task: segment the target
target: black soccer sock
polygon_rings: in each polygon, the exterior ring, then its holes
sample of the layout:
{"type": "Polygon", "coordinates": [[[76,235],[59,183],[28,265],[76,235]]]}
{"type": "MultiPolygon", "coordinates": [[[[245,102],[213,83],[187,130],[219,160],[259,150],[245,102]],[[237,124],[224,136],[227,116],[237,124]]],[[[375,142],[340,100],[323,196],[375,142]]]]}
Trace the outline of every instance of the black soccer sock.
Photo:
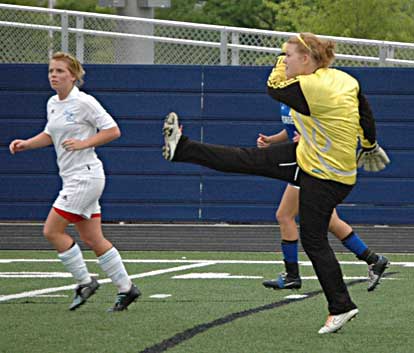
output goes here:
{"type": "Polygon", "coordinates": [[[379,258],[379,256],[374,252],[368,248],[368,249],[363,252],[360,256],[357,256],[359,259],[364,261],[369,265],[370,265],[377,262],[379,258]]]}
{"type": "Polygon", "coordinates": [[[291,278],[295,278],[299,277],[299,267],[298,262],[290,262],[284,261],[285,265],[286,273],[287,273],[287,277],[291,278]]]}

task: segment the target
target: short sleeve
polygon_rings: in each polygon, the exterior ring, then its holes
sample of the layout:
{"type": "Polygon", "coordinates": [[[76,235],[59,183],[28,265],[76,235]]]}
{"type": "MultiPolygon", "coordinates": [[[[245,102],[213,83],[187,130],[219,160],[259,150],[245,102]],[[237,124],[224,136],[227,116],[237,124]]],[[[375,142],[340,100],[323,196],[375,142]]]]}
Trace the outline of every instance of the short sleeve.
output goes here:
{"type": "Polygon", "coordinates": [[[84,101],[85,107],[87,111],[87,120],[95,127],[100,130],[104,130],[112,128],[117,126],[117,124],[113,118],[102,106],[94,97],[88,95],[84,101]]]}

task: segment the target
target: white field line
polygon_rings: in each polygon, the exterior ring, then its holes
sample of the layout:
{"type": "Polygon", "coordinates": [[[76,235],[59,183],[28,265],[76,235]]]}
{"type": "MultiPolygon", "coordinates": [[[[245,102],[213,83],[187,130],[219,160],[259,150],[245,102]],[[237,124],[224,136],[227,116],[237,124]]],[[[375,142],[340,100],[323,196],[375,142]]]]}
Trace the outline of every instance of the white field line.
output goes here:
{"type": "Polygon", "coordinates": [[[50,294],[51,295],[46,294],[44,295],[40,295],[36,297],[40,297],[54,298],[58,298],[61,297],[65,298],[69,297],[68,295],[64,295],[54,294],[56,295],[50,294]]]}
{"type": "Polygon", "coordinates": [[[151,298],[158,299],[163,299],[173,296],[170,294],[156,294],[148,296],[151,298]]]}
{"type": "MultiPolygon", "coordinates": [[[[193,264],[197,263],[226,264],[284,264],[284,261],[241,260],[206,260],[194,259],[196,260],[182,259],[123,259],[123,263],[169,263],[173,264],[186,263],[193,264]]],[[[60,262],[59,259],[21,259],[0,259],[0,264],[24,262],[33,263],[43,263],[60,262]]],[[[414,267],[414,262],[397,262],[391,261],[391,266],[414,267]]],[[[366,266],[366,263],[362,261],[340,261],[339,263],[342,265],[362,265],[366,266]]],[[[299,261],[299,264],[303,266],[312,266],[311,261],[299,261]]],[[[97,260],[93,259],[86,259],[85,262],[97,263],[97,260]]]]}
{"type": "MultiPolygon", "coordinates": [[[[0,302],[3,302],[18,299],[30,297],[34,297],[40,295],[57,292],[63,291],[72,290],[76,287],[76,283],[71,285],[63,286],[59,287],[49,288],[24,292],[15,294],[7,295],[0,296],[0,302]]],[[[213,261],[207,261],[203,263],[198,263],[170,268],[159,270],[152,271],[134,275],[129,276],[131,279],[149,277],[163,274],[168,273],[181,271],[196,268],[208,266],[215,264],[213,261]]],[[[101,284],[109,283],[112,281],[108,278],[97,281],[101,284]]]]}
{"type": "MultiPolygon", "coordinates": [[[[176,275],[170,278],[175,279],[186,279],[184,280],[191,279],[260,279],[264,277],[260,276],[253,276],[235,275],[231,275],[228,273],[219,273],[203,272],[201,273],[189,273],[181,275],[176,275]]],[[[365,280],[368,278],[365,276],[343,276],[343,280],[365,280]]],[[[315,276],[301,276],[301,280],[316,280],[319,279],[315,276]]],[[[397,280],[394,278],[387,277],[381,279],[390,280],[397,280]]]]}
{"type": "MultiPolygon", "coordinates": [[[[126,259],[122,262],[129,263],[185,263],[190,264],[181,266],[147,272],[130,276],[131,279],[155,276],[167,273],[182,271],[190,269],[208,266],[216,264],[283,264],[283,261],[237,260],[198,260],[168,259],[126,259]]],[[[61,291],[72,290],[76,287],[76,283],[71,285],[44,289],[24,292],[10,295],[0,295],[0,302],[29,297],[37,296],[61,291]]],[[[60,259],[0,259],[0,264],[17,263],[41,263],[60,262],[60,259]]],[[[393,266],[414,267],[414,262],[392,262],[391,265],[393,266]]],[[[365,262],[359,261],[339,261],[343,265],[366,265],[365,262]]],[[[304,266],[311,266],[310,261],[300,261],[299,263],[304,266]]],[[[106,279],[99,280],[100,284],[110,283],[111,279],[106,279]]],[[[97,260],[85,260],[88,262],[97,262],[97,260]]],[[[302,278],[305,279],[312,279],[310,278],[302,278]]]]}
{"type": "Polygon", "coordinates": [[[189,273],[180,275],[176,275],[171,278],[174,279],[261,279],[264,277],[260,276],[254,276],[236,275],[232,275],[229,273],[222,273],[208,272],[204,272],[202,273],[189,273]]]}
{"type": "Polygon", "coordinates": [[[72,277],[71,273],[67,272],[31,272],[24,271],[20,272],[0,272],[0,278],[70,278],[72,277]]]}

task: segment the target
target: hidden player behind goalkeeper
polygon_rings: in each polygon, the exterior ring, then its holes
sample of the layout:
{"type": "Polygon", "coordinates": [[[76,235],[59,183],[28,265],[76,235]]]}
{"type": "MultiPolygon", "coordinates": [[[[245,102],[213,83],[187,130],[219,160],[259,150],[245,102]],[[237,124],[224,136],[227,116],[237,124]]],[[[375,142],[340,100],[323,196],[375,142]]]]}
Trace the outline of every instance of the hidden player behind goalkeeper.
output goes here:
{"type": "Polygon", "coordinates": [[[320,38],[309,32],[290,37],[267,81],[268,94],[275,99],[291,107],[291,112],[296,127],[301,136],[298,143],[274,144],[265,149],[253,148],[240,148],[200,143],[192,140],[182,134],[176,113],[170,113],[165,120],[163,130],[165,145],[163,149],[164,158],[174,162],[183,162],[196,164],[224,172],[257,175],[286,181],[300,186],[299,203],[300,236],[302,245],[313,266],[328,303],[329,315],[324,326],[319,330],[319,334],[336,332],[359,313],[350,296],[343,278],[342,271],[328,240],[328,228],[333,210],[351,191],[357,180],[357,165],[368,171],[380,171],[390,162],[387,156],[377,143],[375,121],[367,100],[361,90],[358,80],[343,71],[329,68],[334,60],[334,42],[320,38]],[[358,138],[361,144],[361,150],[356,154],[358,138]]]}

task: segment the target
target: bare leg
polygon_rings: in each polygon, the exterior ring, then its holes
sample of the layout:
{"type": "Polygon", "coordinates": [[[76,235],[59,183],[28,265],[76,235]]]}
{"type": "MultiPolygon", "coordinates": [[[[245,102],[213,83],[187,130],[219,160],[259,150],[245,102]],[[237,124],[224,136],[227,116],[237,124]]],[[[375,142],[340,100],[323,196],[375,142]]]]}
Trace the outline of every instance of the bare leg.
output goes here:
{"type": "Polygon", "coordinates": [[[299,235],[295,218],[298,214],[299,210],[299,189],[290,184],[286,188],[282,198],[278,209],[276,215],[277,220],[280,226],[281,236],[282,240],[295,241],[299,239],[299,235]]]}
{"type": "Polygon", "coordinates": [[[83,242],[90,248],[95,252],[96,256],[100,256],[110,249],[112,248],[112,243],[107,240],[104,236],[102,231],[101,222],[101,217],[96,217],[98,218],[86,219],[75,224],[75,226],[83,242]]]}
{"type": "Polygon", "coordinates": [[[74,242],[72,237],[65,232],[66,227],[69,225],[69,221],[64,218],[57,213],[54,209],[51,209],[47,218],[43,229],[43,233],[45,237],[55,248],[59,253],[61,253],[67,250],[72,246],[74,242]]]}
{"type": "Polygon", "coordinates": [[[349,236],[352,231],[352,227],[341,219],[339,217],[337,213],[336,209],[335,209],[332,214],[329,225],[329,231],[333,233],[339,240],[343,240],[348,236],[349,236]]]}
{"type": "Polygon", "coordinates": [[[113,247],[112,243],[105,238],[102,231],[101,218],[99,217],[77,222],[76,227],[84,243],[88,245],[95,253],[98,258],[100,265],[102,269],[112,281],[117,288],[119,293],[127,293],[131,288],[132,284],[119,253],[115,247],[113,247]]]}
{"type": "Polygon", "coordinates": [[[285,266],[285,273],[280,273],[276,280],[267,280],[262,283],[266,288],[279,289],[297,289],[301,288],[301,280],[299,275],[298,252],[298,239],[299,235],[295,219],[298,213],[299,201],[299,189],[290,184],[286,188],[277,211],[276,216],[278,222],[280,226],[281,236],[281,247],[283,254],[285,266]]]}

